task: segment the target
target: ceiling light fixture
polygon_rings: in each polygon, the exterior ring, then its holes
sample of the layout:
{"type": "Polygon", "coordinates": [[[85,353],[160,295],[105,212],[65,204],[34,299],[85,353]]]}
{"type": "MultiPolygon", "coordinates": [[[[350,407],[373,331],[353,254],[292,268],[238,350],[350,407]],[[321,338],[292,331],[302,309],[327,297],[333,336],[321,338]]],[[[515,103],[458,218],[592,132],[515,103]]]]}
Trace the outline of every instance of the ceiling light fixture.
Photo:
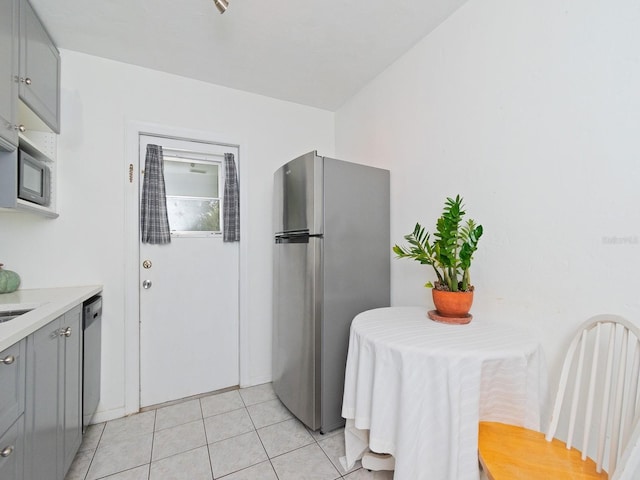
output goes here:
{"type": "Polygon", "coordinates": [[[226,0],[214,0],[214,2],[217,8],[222,15],[225,12],[228,7],[228,1],[226,0]]]}

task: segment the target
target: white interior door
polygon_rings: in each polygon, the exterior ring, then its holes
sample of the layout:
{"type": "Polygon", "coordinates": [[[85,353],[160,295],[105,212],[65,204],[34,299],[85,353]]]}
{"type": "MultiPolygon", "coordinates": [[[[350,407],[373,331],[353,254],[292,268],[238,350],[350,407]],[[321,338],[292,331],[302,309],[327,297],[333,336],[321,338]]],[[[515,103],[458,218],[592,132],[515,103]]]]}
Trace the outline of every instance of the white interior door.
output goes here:
{"type": "MultiPolygon", "coordinates": [[[[225,243],[215,221],[211,224],[211,218],[219,214],[219,224],[222,225],[222,189],[224,173],[223,153],[233,153],[239,168],[238,150],[234,147],[140,135],[140,166],[143,170],[147,143],[161,145],[163,149],[170,227],[172,231],[171,243],[162,245],[140,244],[140,406],[154,405],[239,384],[239,246],[237,242],[225,243]],[[210,187],[218,181],[217,200],[210,187]],[[204,223],[193,220],[204,216],[210,219],[204,223]]],[[[138,188],[141,195],[143,179],[141,174],[138,188]]]]}

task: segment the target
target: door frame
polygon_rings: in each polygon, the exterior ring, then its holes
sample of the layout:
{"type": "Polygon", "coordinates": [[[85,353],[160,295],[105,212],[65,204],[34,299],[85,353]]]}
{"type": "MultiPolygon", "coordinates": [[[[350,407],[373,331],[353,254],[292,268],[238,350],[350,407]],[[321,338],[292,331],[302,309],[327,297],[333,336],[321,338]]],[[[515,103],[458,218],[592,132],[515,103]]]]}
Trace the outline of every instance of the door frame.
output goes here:
{"type": "MultiPolygon", "coordinates": [[[[125,388],[125,416],[140,411],[140,307],[139,274],[140,257],[139,250],[139,222],[138,187],[141,168],[139,154],[139,138],[141,134],[213,143],[232,146],[238,149],[237,167],[240,185],[242,185],[243,171],[247,164],[247,150],[245,143],[227,135],[137,121],[128,121],[125,130],[125,150],[123,170],[125,179],[124,226],[125,253],[124,276],[124,309],[125,355],[124,370],[125,388]]],[[[248,301],[248,249],[246,241],[242,235],[239,247],[239,320],[239,379],[241,387],[249,386],[249,368],[248,301]]],[[[248,193],[246,188],[240,188],[240,232],[247,232],[247,201],[248,193]]]]}

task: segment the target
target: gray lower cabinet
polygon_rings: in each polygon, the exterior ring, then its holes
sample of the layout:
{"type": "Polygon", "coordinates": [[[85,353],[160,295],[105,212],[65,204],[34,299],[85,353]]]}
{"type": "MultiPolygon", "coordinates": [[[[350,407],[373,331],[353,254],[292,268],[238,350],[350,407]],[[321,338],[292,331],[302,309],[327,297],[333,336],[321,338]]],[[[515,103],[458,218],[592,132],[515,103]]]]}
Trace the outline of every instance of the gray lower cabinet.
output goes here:
{"type": "Polygon", "coordinates": [[[23,479],[24,442],[24,417],[22,414],[17,421],[0,437],[0,479],[4,480],[23,479]]]}
{"type": "Polygon", "coordinates": [[[27,0],[11,0],[20,2],[20,54],[19,69],[20,75],[19,96],[27,106],[41,118],[54,132],[59,133],[60,113],[60,55],[53,42],[31,6],[27,0]]]}
{"type": "Polygon", "coordinates": [[[24,480],[63,480],[82,439],[82,399],[81,395],[82,349],[82,325],[81,320],[82,310],[80,305],[27,337],[27,355],[25,425],[25,447],[24,480]]]}
{"type": "Polygon", "coordinates": [[[16,81],[18,74],[18,5],[16,1],[0,1],[0,69],[1,73],[0,78],[0,148],[11,151],[18,146],[17,111],[18,85],[16,81]]]}
{"type": "Polygon", "coordinates": [[[24,400],[25,394],[25,345],[27,341],[23,340],[0,353],[0,479],[4,480],[23,479],[24,440],[24,410],[25,404],[24,400]]]}
{"type": "Polygon", "coordinates": [[[63,460],[63,478],[71,465],[82,441],[82,405],[83,339],[82,306],[80,305],[65,314],[64,323],[70,328],[69,335],[64,337],[64,400],[63,443],[64,447],[63,460]]]}

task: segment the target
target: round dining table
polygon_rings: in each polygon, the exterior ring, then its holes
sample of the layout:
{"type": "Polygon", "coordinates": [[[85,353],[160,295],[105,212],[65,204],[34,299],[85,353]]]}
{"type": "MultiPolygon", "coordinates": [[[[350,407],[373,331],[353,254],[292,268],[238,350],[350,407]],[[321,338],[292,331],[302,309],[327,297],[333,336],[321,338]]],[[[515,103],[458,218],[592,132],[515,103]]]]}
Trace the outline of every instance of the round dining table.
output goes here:
{"type": "Polygon", "coordinates": [[[466,325],[445,324],[428,319],[425,307],[390,307],[367,311],[355,316],[351,326],[345,376],[342,416],[346,419],[344,467],[352,468],[356,461],[369,452],[392,455],[395,462],[394,480],[477,480],[479,476],[477,449],[479,420],[503,422],[538,429],[547,391],[547,376],[544,354],[539,341],[526,330],[507,323],[491,321],[479,315],[466,325]]]}

